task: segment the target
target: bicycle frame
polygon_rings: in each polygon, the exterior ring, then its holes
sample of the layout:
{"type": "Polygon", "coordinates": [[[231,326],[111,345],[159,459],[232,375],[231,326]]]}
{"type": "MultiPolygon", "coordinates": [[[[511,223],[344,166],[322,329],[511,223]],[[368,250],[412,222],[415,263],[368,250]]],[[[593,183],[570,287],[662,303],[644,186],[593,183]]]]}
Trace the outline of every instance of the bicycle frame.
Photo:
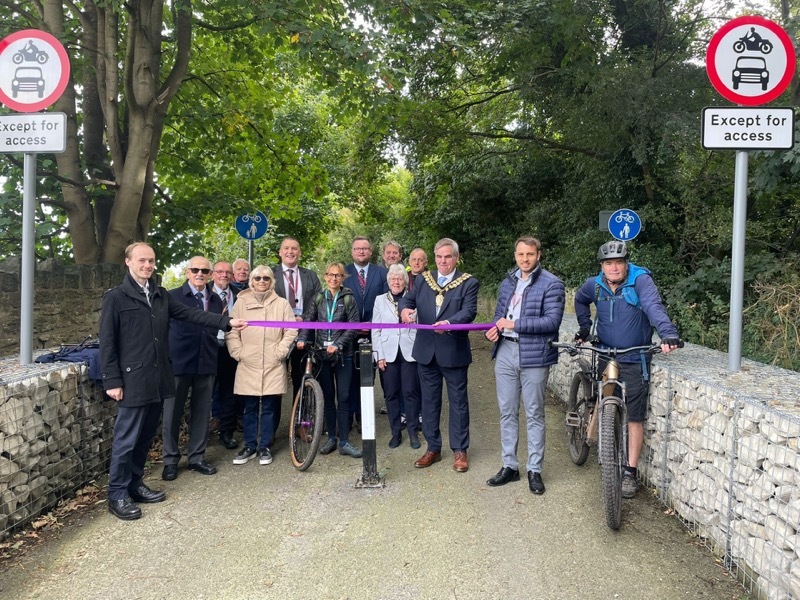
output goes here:
{"type": "MultiPolygon", "coordinates": [[[[597,443],[598,447],[598,462],[602,453],[602,433],[600,429],[602,421],[599,417],[607,403],[613,403],[621,413],[622,434],[623,438],[621,452],[625,465],[627,465],[627,425],[628,421],[627,412],[627,405],[626,384],[618,379],[619,375],[619,363],[612,356],[611,352],[607,353],[601,349],[590,346],[582,346],[566,345],[556,347],[565,347],[570,350],[574,347],[576,354],[582,350],[591,352],[591,357],[588,361],[584,356],[578,356],[577,361],[581,371],[591,383],[593,399],[600,398],[599,407],[596,401],[587,424],[587,441],[591,444],[597,443]],[[609,357],[606,367],[601,375],[599,371],[599,359],[601,355],[609,357]],[[617,385],[621,391],[620,396],[616,396],[614,392],[617,385]]],[[[580,416],[575,413],[566,413],[566,424],[571,427],[580,427],[580,416]]]]}

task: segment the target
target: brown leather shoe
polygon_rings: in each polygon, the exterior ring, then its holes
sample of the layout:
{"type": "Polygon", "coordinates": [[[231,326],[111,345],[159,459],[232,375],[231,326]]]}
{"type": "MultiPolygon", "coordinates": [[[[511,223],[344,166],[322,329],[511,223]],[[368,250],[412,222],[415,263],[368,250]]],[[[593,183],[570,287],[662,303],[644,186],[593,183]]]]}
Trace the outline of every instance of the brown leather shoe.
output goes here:
{"type": "Polygon", "coordinates": [[[426,451],[422,457],[417,460],[413,465],[417,468],[424,468],[428,467],[437,462],[441,461],[441,452],[426,451]]]}
{"type": "Polygon", "coordinates": [[[469,464],[467,455],[467,451],[456,451],[454,454],[454,460],[453,469],[459,472],[465,472],[469,469],[469,464]]]}

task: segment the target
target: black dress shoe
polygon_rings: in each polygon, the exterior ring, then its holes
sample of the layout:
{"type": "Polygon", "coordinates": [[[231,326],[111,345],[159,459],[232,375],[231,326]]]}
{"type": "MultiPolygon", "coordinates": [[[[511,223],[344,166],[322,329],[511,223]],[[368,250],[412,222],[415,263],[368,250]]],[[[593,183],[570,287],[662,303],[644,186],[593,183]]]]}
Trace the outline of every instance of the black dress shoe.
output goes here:
{"type": "Polygon", "coordinates": [[[128,497],[120,500],[108,500],[108,509],[110,513],[122,520],[135,520],[140,518],[142,514],[140,509],[132,503],[128,497]]]}
{"type": "Polygon", "coordinates": [[[503,467],[498,473],[487,481],[487,485],[494,487],[501,486],[513,481],[520,481],[520,476],[519,471],[508,467],[503,467]]]}
{"type": "Polygon", "coordinates": [[[167,465],[164,465],[162,473],[162,479],[166,481],[172,481],[176,479],[178,475],[178,468],[177,464],[171,464],[167,465]]]}
{"type": "Polygon", "coordinates": [[[402,441],[402,435],[398,433],[398,434],[392,436],[388,444],[389,448],[392,449],[399,447],[402,441]]]}
{"type": "Polygon", "coordinates": [[[134,503],[156,503],[164,501],[166,498],[166,493],[163,491],[159,491],[151,490],[145,483],[141,483],[134,489],[129,489],[129,494],[134,503]]]}
{"type": "Polygon", "coordinates": [[[197,462],[188,464],[188,469],[191,470],[196,471],[204,475],[212,475],[218,472],[217,471],[216,467],[215,467],[204,460],[197,462]]]}
{"type": "Polygon", "coordinates": [[[529,470],[528,474],[529,488],[532,493],[539,495],[544,494],[545,490],[545,487],[542,480],[541,474],[537,472],[530,472],[529,470]]]}
{"type": "Polygon", "coordinates": [[[236,449],[238,446],[238,442],[233,438],[232,434],[228,433],[229,434],[220,434],[219,439],[220,443],[227,449],[231,450],[232,449],[236,449]]]}

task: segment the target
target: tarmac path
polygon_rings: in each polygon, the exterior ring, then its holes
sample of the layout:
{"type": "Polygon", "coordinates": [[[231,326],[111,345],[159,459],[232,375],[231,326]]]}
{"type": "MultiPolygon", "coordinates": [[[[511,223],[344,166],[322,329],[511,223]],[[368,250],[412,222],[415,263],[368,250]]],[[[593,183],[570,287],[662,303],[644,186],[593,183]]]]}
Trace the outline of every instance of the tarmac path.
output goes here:
{"type": "MultiPolygon", "coordinates": [[[[143,506],[143,519],[124,523],[108,513],[103,502],[83,522],[0,569],[0,598],[87,599],[460,599],[742,599],[747,594],[697,541],[644,490],[625,505],[621,531],[611,532],[604,523],[598,467],[593,453],[585,466],[576,468],[569,460],[561,405],[547,407],[548,435],[543,478],[548,490],[542,497],[529,493],[526,480],[491,489],[484,482],[500,468],[498,421],[489,344],[478,334],[473,339],[475,362],[470,371],[471,439],[469,472],[461,474],[452,470],[452,452],[445,451],[442,462],[420,471],[412,466],[422,451],[411,450],[406,439],[400,449],[388,450],[388,422],[378,414],[378,465],[387,485],[377,489],[357,489],[352,486],[361,474],[361,461],[339,455],[319,456],[309,471],[300,474],[291,467],[286,440],[278,441],[273,465],[231,465],[232,452],[211,441],[207,457],[220,471],[210,478],[181,468],[176,482],[161,482],[158,464],[147,480],[153,488],[167,490],[167,502],[143,506]]],[[[442,426],[447,446],[446,407],[442,426]]],[[[383,403],[378,384],[375,405],[383,403]]],[[[285,398],[283,431],[289,412],[285,398]]]]}

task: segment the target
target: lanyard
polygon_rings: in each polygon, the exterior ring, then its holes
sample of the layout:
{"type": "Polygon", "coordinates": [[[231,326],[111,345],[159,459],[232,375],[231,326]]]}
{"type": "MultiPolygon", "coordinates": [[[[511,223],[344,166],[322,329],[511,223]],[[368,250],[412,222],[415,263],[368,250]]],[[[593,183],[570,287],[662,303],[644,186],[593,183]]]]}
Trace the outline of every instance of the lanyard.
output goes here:
{"type": "Polygon", "coordinates": [[[287,270],[282,271],[287,282],[287,284],[293,295],[296,299],[297,294],[299,273],[298,275],[299,269],[295,269],[295,272],[293,276],[289,276],[287,270]]]}
{"type": "MultiPolygon", "coordinates": [[[[338,300],[339,292],[338,290],[333,298],[333,302],[329,304],[328,299],[331,292],[327,291],[325,296],[327,316],[328,323],[333,322],[333,318],[338,300]]],[[[332,336],[332,330],[328,329],[328,340],[331,340],[332,336]]]]}

